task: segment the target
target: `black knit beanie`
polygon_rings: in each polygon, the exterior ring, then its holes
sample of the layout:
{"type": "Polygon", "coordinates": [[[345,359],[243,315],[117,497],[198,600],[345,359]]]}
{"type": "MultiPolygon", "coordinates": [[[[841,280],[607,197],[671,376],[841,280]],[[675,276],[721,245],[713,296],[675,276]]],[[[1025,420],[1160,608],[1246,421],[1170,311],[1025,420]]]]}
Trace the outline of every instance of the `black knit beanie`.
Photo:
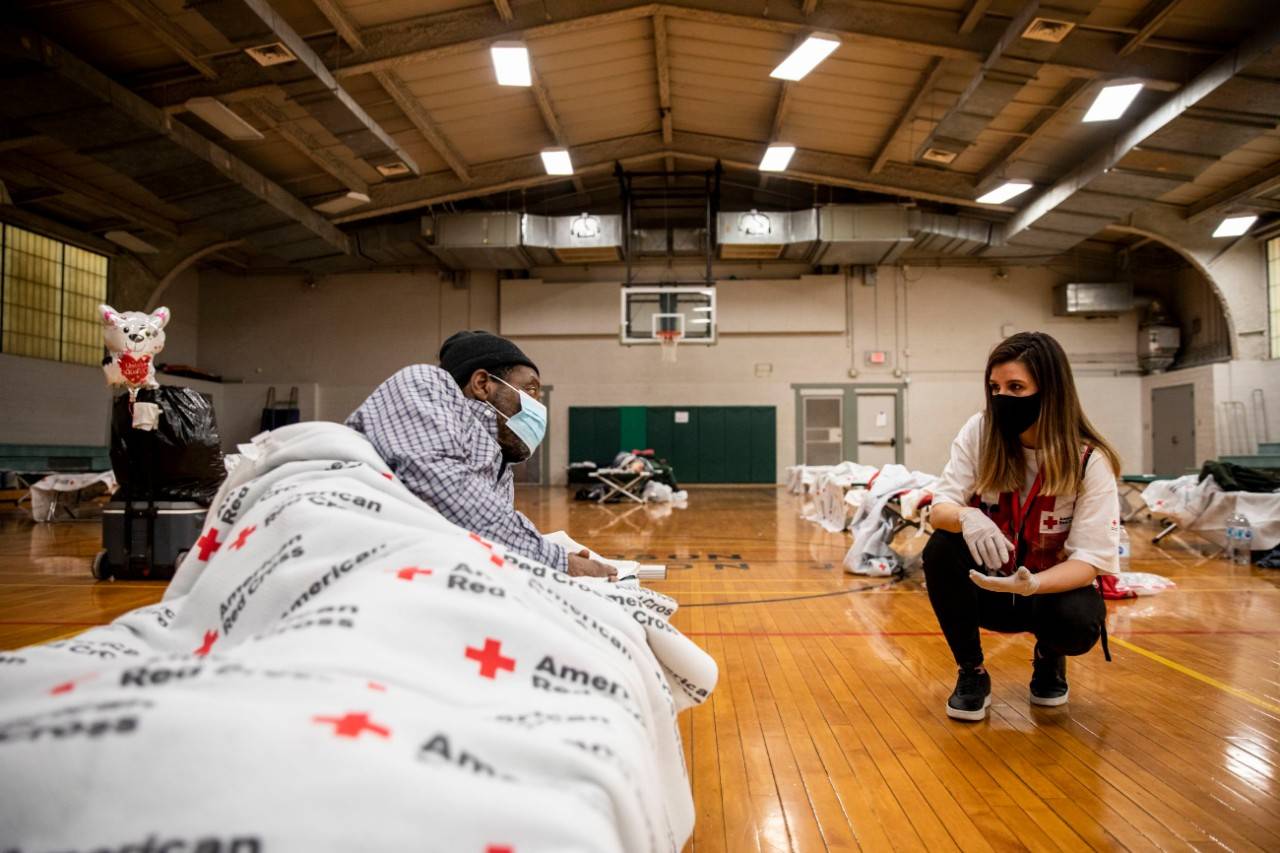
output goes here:
{"type": "Polygon", "coordinates": [[[450,374],[461,387],[465,387],[476,370],[481,369],[487,370],[516,364],[525,365],[537,371],[537,367],[511,340],[483,331],[460,331],[449,337],[442,346],[439,355],[440,367],[450,374]]]}

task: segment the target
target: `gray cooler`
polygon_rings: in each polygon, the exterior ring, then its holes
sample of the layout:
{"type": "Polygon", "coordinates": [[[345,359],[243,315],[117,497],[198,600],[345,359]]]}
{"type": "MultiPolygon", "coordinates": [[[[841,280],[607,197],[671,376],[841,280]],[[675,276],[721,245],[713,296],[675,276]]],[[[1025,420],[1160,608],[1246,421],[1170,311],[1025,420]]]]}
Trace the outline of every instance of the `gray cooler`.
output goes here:
{"type": "Polygon", "coordinates": [[[93,560],[93,576],[100,579],[112,577],[123,579],[170,579],[186,552],[194,546],[201,532],[208,509],[195,502],[157,501],[153,503],[112,501],[103,509],[103,549],[93,560]]]}

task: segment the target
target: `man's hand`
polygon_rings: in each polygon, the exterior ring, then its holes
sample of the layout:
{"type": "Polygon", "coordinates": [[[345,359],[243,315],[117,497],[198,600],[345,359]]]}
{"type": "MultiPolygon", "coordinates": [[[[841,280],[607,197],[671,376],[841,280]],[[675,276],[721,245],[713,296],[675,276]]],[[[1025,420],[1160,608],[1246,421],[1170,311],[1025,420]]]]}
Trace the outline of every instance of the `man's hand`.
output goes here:
{"type": "Polygon", "coordinates": [[[969,572],[970,579],[977,585],[985,589],[995,592],[1015,593],[1020,595],[1027,596],[1035,594],[1039,588],[1040,582],[1036,575],[1023,565],[1012,576],[992,577],[973,570],[969,572]]]}
{"type": "Polygon", "coordinates": [[[587,550],[575,554],[569,554],[567,560],[567,574],[572,577],[605,577],[611,582],[617,581],[617,571],[612,567],[589,558],[587,550]]]}

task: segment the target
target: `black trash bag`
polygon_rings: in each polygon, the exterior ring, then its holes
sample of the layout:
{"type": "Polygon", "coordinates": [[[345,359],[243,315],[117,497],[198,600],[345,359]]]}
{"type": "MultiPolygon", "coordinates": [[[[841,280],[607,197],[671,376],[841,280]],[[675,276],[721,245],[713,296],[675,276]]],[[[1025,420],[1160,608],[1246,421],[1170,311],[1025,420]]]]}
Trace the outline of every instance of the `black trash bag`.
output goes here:
{"type": "Polygon", "coordinates": [[[111,461],[120,488],[119,497],[127,500],[192,501],[208,507],[226,475],[214,410],[211,402],[195,390],[176,386],[162,386],[153,392],[139,391],[139,399],[150,397],[160,408],[159,422],[155,431],[133,430],[128,393],[120,394],[113,403],[111,461]]]}

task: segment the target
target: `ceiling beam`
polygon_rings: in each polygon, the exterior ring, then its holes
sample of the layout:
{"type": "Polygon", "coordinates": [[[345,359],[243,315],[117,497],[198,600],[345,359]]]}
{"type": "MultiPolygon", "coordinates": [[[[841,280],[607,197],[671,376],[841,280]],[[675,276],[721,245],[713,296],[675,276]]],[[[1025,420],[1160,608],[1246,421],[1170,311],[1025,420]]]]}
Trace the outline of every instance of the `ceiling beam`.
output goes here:
{"type": "MultiPolygon", "coordinates": [[[[8,28],[0,30],[0,54],[12,61],[20,58],[33,66],[43,67],[98,102],[109,105],[119,120],[131,122],[146,132],[166,139],[241,188],[334,247],[344,252],[350,252],[350,239],[327,220],[273,181],[225,149],[213,143],[198,132],[112,80],[59,45],[30,30],[8,28]]],[[[22,120],[35,129],[40,116],[27,116],[22,120]]]]}
{"type": "Polygon", "coordinates": [[[670,65],[665,14],[658,13],[653,16],[653,25],[657,82],[663,144],[670,144],[672,138],[673,122],[671,107],[670,65]]]}
{"type": "Polygon", "coordinates": [[[180,228],[173,220],[121,198],[118,194],[97,187],[58,168],[53,167],[13,150],[0,158],[0,174],[24,184],[33,184],[52,188],[74,199],[87,203],[90,207],[107,212],[170,238],[178,236],[180,228]]]}
{"type": "Polygon", "coordinates": [[[1127,56],[1144,45],[1147,41],[1175,10],[1182,0],[1153,0],[1134,20],[1130,25],[1138,27],[1137,32],[1130,37],[1118,51],[1119,56],[1127,56]]]}
{"type": "Polygon", "coordinates": [[[352,165],[333,151],[331,145],[313,135],[289,118],[285,112],[265,97],[241,103],[242,105],[259,124],[277,133],[289,143],[300,153],[351,190],[367,194],[370,185],[355,169],[352,165]]]}
{"type": "Polygon", "coordinates": [[[9,224],[39,232],[112,257],[121,253],[121,247],[102,238],[62,222],[49,218],[38,213],[15,205],[0,204],[0,219],[9,224]]]}
{"type": "Polygon", "coordinates": [[[971,32],[982,19],[991,4],[991,0],[972,0],[970,7],[966,12],[958,28],[958,33],[963,34],[971,32]]]}
{"type": "Polygon", "coordinates": [[[416,95],[414,95],[396,73],[391,71],[377,71],[372,74],[427,142],[440,156],[459,179],[468,183],[471,179],[467,164],[445,136],[416,95]]]}
{"type": "Polygon", "coordinates": [[[220,75],[202,56],[206,50],[188,32],[174,23],[166,13],[155,6],[151,0],[113,0],[114,4],[132,17],[144,28],[208,80],[214,80],[220,75]]]}
{"type": "MultiPolygon", "coordinates": [[[[879,175],[871,175],[871,159],[800,148],[792,158],[788,168],[777,176],[868,191],[886,195],[935,201],[983,209],[1013,211],[1011,206],[978,205],[974,200],[974,185],[964,174],[892,163],[888,164],[879,175]]],[[[709,135],[676,131],[672,153],[679,157],[720,160],[727,166],[755,171],[766,146],[762,143],[709,135]]]]}
{"type": "Polygon", "coordinates": [[[312,2],[333,27],[343,41],[354,50],[363,50],[365,46],[360,34],[358,26],[349,16],[343,7],[335,0],[312,0],[312,2]]]}
{"type": "MultiPolygon", "coordinates": [[[[555,109],[548,91],[536,69],[531,64],[531,92],[548,131],[559,148],[569,149],[570,147],[559,116],[555,109]]],[[[585,188],[580,177],[576,173],[572,178],[572,182],[577,192],[581,193],[585,192],[585,188]]]]}
{"type": "Polygon", "coordinates": [[[1193,223],[1238,206],[1249,206],[1251,197],[1269,192],[1280,186],[1280,160],[1235,182],[1189,206],[1184,217],[1193,223]]]}
{"type": "Polygon", "coordinates": [[[1051,102],[1040,109],[1039,113],[1019,130],[1019,137],[1012,140],[992,158],[988,164],[977,176],[976,183],[981,188],[992,175],[1014,162],[1030,147],[1043,131],[1068,110],[1090,87],[1090,81],[1078,78],[1068,81],[1051,102]]]}
{"type": "Polygon", "coordinates": [[[1057,181],[1052,187],[1029,201],[1006,225],[1005,239],[1013,237],[1052,211],[1088,184],[1118,164],[1121,159],[1145,140],[1162,129],[1280,44],[1280,13],[1254,27],[1253,34],[1168,98],[1145,117],[1098,150],[1085,158],[1081,164],[1057,181]]]}
{"type": "Polygon", "coordinates": [[[772,142],[783,141],[781,132],[789,106],[793,85],[792,81],[782,81],[767,141],[772,142]]]}
{"type": "MultiPolygon", "coordinates": [[[[565,181],[565,177],[547,175],[540,156],[535,154],[476,165],[471,168],[472,182],[467,185],[451,172],[440,172],[400,181],[383,183],[372,187],[370,207],[338,218],[334,221],[345,223],[518,189],[565,181]]],[[[661,158],[665,152],[659,133],[648,133],[581,145],[574,149],[576,174],[610,173],[618,161],[625,165],[638,160],[661,158]]]]}
{"type": "MultiPolygon", "coordinates": [[[[940,148],[959,156],[974,145],[986,129],[1034,78],[1057,51],[1057,44],[1024,40],[1022,34],[1041,11],[1041,0],[1024,0],[1013,18],[1008,21],[1003,31],[959,95],[917,147],[914,156],[918,161],[929,148],[940,148]]],[[[1100,0],[1058,0],[1052,16],[1071,22],[1080,21],[1100,0]]]]}
{"type": "Polygon", "coordinates": [[[942,60],[936,57],[931,60],[922,73],[920,80],[909,102],[899,114],[894,123],[884,138],[870,168],[870,174],[878,173],[887,163],[893,141],[901,131],[912,123],[921,104],[933,89],[941,75],[943,66],[942,60]]]}
{"type": "Polygon", "coordinates": [[[801,10],[803,15],[807,16],[811,15],[816,11],[818,4],[818,0],[803,0],[801,10]]]}
{"type": "MultiPolygon", "coordinates": [[[[912,7],[889,14],[878,3],[824,4],[809,18],[796,6],[771,3],[769,17],[760,16],[758,0],[676,0],[664,3],[639,3],[634,0],[545,0],[513,6],[513,21],[502,22],[489,6],[476,6],[363,29],[359,34],[366,48],[354,51],[328,46],[327,61],[338,79],[486,50],[498,39],[536,39],[591,30],[655,15],[792,35],[806,35],[818,25],[847,43],[926,56],[981,62],[1003,28],[1001,21],[986,17],[969,33],[957,34],[954,14],[912,7]]],[[[1046,68],[1081,77],[1132,77],[1152,88],[1171,91],[1203,68],[1208,60],[1202,56],[1147,49],[1125,60],[1115,56],[1114,33],[1076,29],[1058,49],[1046,68]]],[[[271,82],[271,77],[240,51],[219,58],[214,64],[220,75],[219,81],[147,80],[136,86],[161,105],[179,104],[195,96],[224,96],[271,82]]],[[[319,39],[315,49],[327,50],[319,39]]]]}
{"type": "Polygon", "coordinates": [[[420,171],[415,161],[361,106],[338,81],[316,51],[267,0],[202,0],[191,7],[238,48],[278,39],[297,57],[297,62],[265,70],[267,79],[278,75],[277,80],[290,96],[340,139],[358,156],[375,166],[399,160],[415,174],[420,171]]]}
{"type": "Polygon", "coordinates": [[[514,15],[509,0],[494,0],[494,5],[498,14],[502,21],[507,22],[513,20],[514,15]]]}

